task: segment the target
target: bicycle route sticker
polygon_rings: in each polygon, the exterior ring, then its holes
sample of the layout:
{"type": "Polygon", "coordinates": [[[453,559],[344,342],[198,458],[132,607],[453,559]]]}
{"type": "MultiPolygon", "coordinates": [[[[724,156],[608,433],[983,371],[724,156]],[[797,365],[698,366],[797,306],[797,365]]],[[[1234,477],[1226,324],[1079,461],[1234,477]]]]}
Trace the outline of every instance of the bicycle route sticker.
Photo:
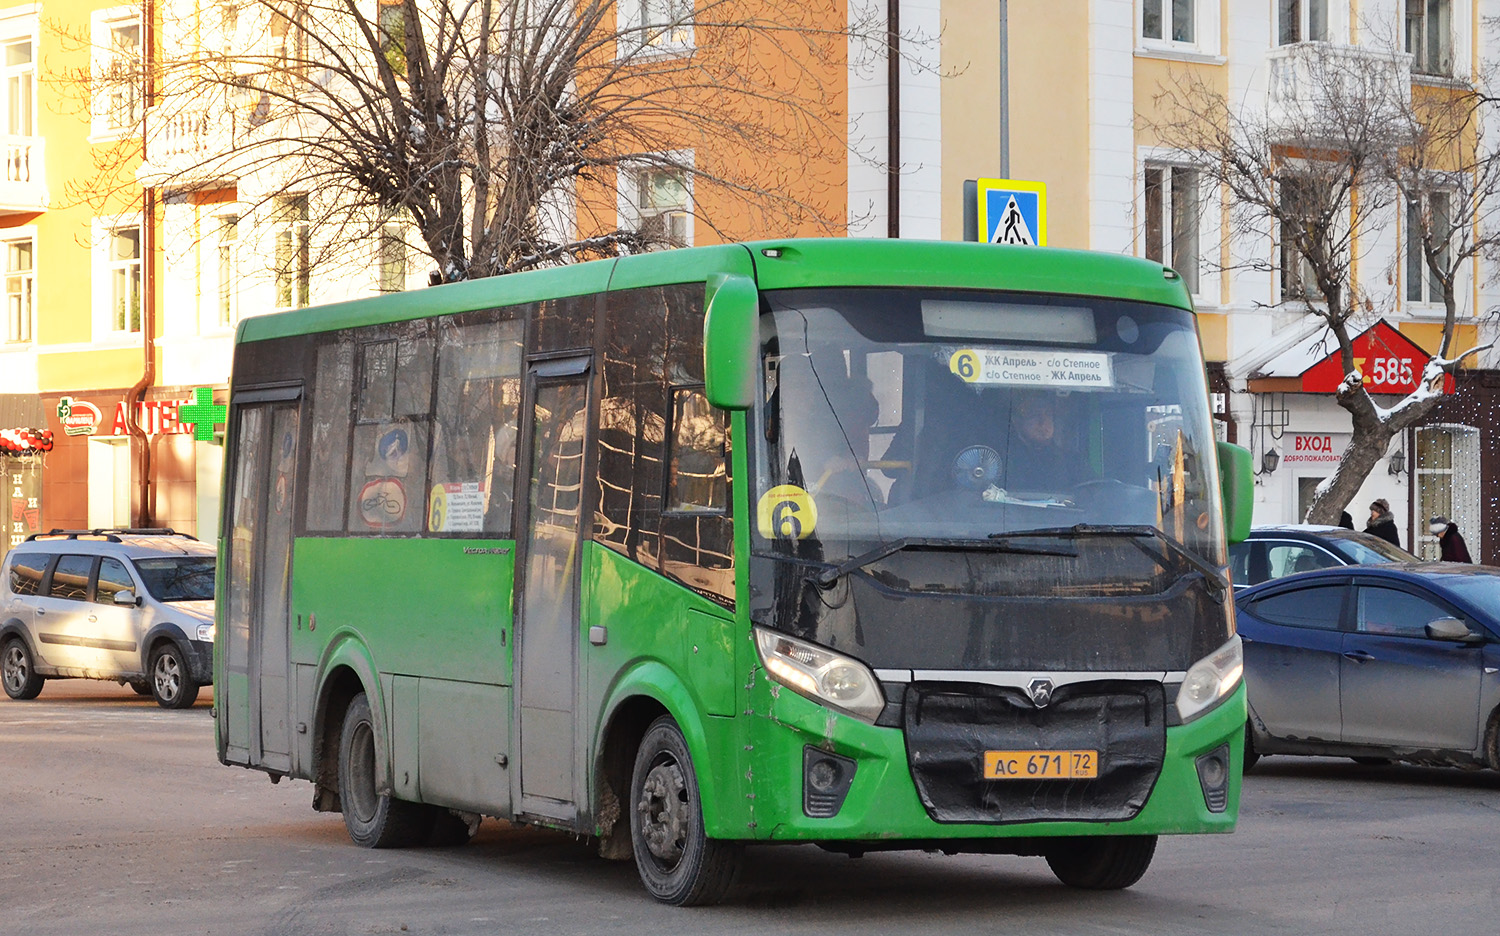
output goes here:
{"type": "Polygon", "coordinates": [[[759,532],[764,537],[772,539],[804,539],[812,535],[816,528],[817,520],[817,508],[809,492],[797,485],[786,484],[773,487],[758,499],[757,518],[759,532]]]}

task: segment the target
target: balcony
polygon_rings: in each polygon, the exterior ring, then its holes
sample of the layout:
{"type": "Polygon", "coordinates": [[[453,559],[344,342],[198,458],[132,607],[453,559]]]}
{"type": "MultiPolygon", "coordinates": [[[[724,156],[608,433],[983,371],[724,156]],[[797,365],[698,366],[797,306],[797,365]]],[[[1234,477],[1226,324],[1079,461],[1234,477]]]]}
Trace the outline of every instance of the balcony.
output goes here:
{"type": "Polygon", "coordinates": [[[136,175],[143,185],[187,185],[233,180],[223,157],[231,153],[247,128],[244,110],[225,104],[203,107],[157,105],[146,113],[147,160],[136,175]]]}
{"type": "Polygon", "coordinates": [[[4,175],[0,179],[0,215],[37,212],[47,209],[49,200],[45,182],[45,139],[41,137],[2,135],[0,139],[4,175]]]}
{"type": "Polygon", "coordinates": [[[1324,42],[1302,42],[1275,47],[1267,53],[1269,72],[1267,110],[1267,128],[1273,137],[1288,143],[1337,144],[1351,126],[1378,121],[1390,121],[1392,136],[1399,136],[1411,99],[1411,54],[1324,42]]]}

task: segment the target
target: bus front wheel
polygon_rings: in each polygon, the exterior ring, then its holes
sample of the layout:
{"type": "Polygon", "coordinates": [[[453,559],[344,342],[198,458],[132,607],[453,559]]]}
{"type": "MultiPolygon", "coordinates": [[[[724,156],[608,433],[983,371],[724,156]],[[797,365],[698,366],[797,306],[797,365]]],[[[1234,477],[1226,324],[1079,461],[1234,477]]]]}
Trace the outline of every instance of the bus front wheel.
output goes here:
{"type": "Polygon", "coordinates": [[[698,783],[683,735],[671,716],[661,716],[648,728],[638,749],[632,774],[629,814],[632,846],[640,878],[653,897],[667,904],[681,906],[706,905],[720,901],[737,876],[743,851],[738,843],[710,839],[705,834],[698,783]]]}
{"type": "Polygon", "coordinates": [[[1076,888],[1098,890],[1115,890],[1129,887],[1139,881],[1151,864],[1157,841],[1156,835],[1143,836],[1083,837],[1058,840],[1046,854],[1046,860],[1056,876],[1063,884],[1076,888]]]}
{"type": "Polygon", "coordinates": [[[359,846],[371,848],[406,847],[422,843],[432,829],[432,816],[422,805],[398,800],[388,792],[379,792],[376,771],[376,734],[367,695],[361,692],[350,702],[343,721],[338,754],[338,781],[341,807],[349,836],[359,846]]]}

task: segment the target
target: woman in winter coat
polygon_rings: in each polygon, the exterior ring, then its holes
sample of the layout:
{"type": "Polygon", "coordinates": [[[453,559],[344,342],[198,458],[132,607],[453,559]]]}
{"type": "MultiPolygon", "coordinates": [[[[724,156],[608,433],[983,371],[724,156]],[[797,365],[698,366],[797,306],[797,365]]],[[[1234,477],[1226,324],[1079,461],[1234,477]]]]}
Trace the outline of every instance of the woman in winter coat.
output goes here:
{"type": "Polygon", "coordinates": [[[1400,547],[1400,540],[1399,533],[1387,501],[1382,498],[1374,501],[1370,506],[1370,518],[1364,532],[1372,534],[1400,547]]]}
{"type": "Polygon", "coordinates": [[[1442,561],[1469,563],[1473,561],[1457,526],[1446,518],[1441,516],[1433,516],[1430,521],[1429,530],[1437,538],[1440,546],[1440,557],[1442,561]]]}

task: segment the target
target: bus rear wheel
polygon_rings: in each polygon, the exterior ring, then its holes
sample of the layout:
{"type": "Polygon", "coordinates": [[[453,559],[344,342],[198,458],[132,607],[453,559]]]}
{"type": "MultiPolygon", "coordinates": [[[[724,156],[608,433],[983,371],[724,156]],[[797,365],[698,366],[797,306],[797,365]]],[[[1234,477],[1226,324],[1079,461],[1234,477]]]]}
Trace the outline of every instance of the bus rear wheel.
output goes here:
{"type": "Polygon", "coordinates": [[[737,843],[711,839],[705,833],[698,782],[683,735],[671,716],[661,716],[648,728],[638,749],[632,774],[629,814],[632,846],[638,873],[648,892],[660,902],[678,906],[708,905],[719,902],[732,885],[740,867],[744,849],[737,843]]]}
{"type": "Polygon", "coordinates": [[[1062,883],[1071,887],[1095,890],[1115,890],[1129,887],[1139,881],[1151,864],[1158,836],[1144,836],[1082,837],[1059,840],[1046,852],[1046,859],[1053,872],[1062,883]]]}
{"type": "Polygon", "coordinates": [[[338,782],[341,807],[349,837],[358,845],[369,848],[405,847],[423,843],[433,826],[433,816],[425,806],[396,799],[390,792],[379,792],[376,769],[376,734],[367,694],[359,693],[350,703],[343,720],[338,755],[338,782]]]}

